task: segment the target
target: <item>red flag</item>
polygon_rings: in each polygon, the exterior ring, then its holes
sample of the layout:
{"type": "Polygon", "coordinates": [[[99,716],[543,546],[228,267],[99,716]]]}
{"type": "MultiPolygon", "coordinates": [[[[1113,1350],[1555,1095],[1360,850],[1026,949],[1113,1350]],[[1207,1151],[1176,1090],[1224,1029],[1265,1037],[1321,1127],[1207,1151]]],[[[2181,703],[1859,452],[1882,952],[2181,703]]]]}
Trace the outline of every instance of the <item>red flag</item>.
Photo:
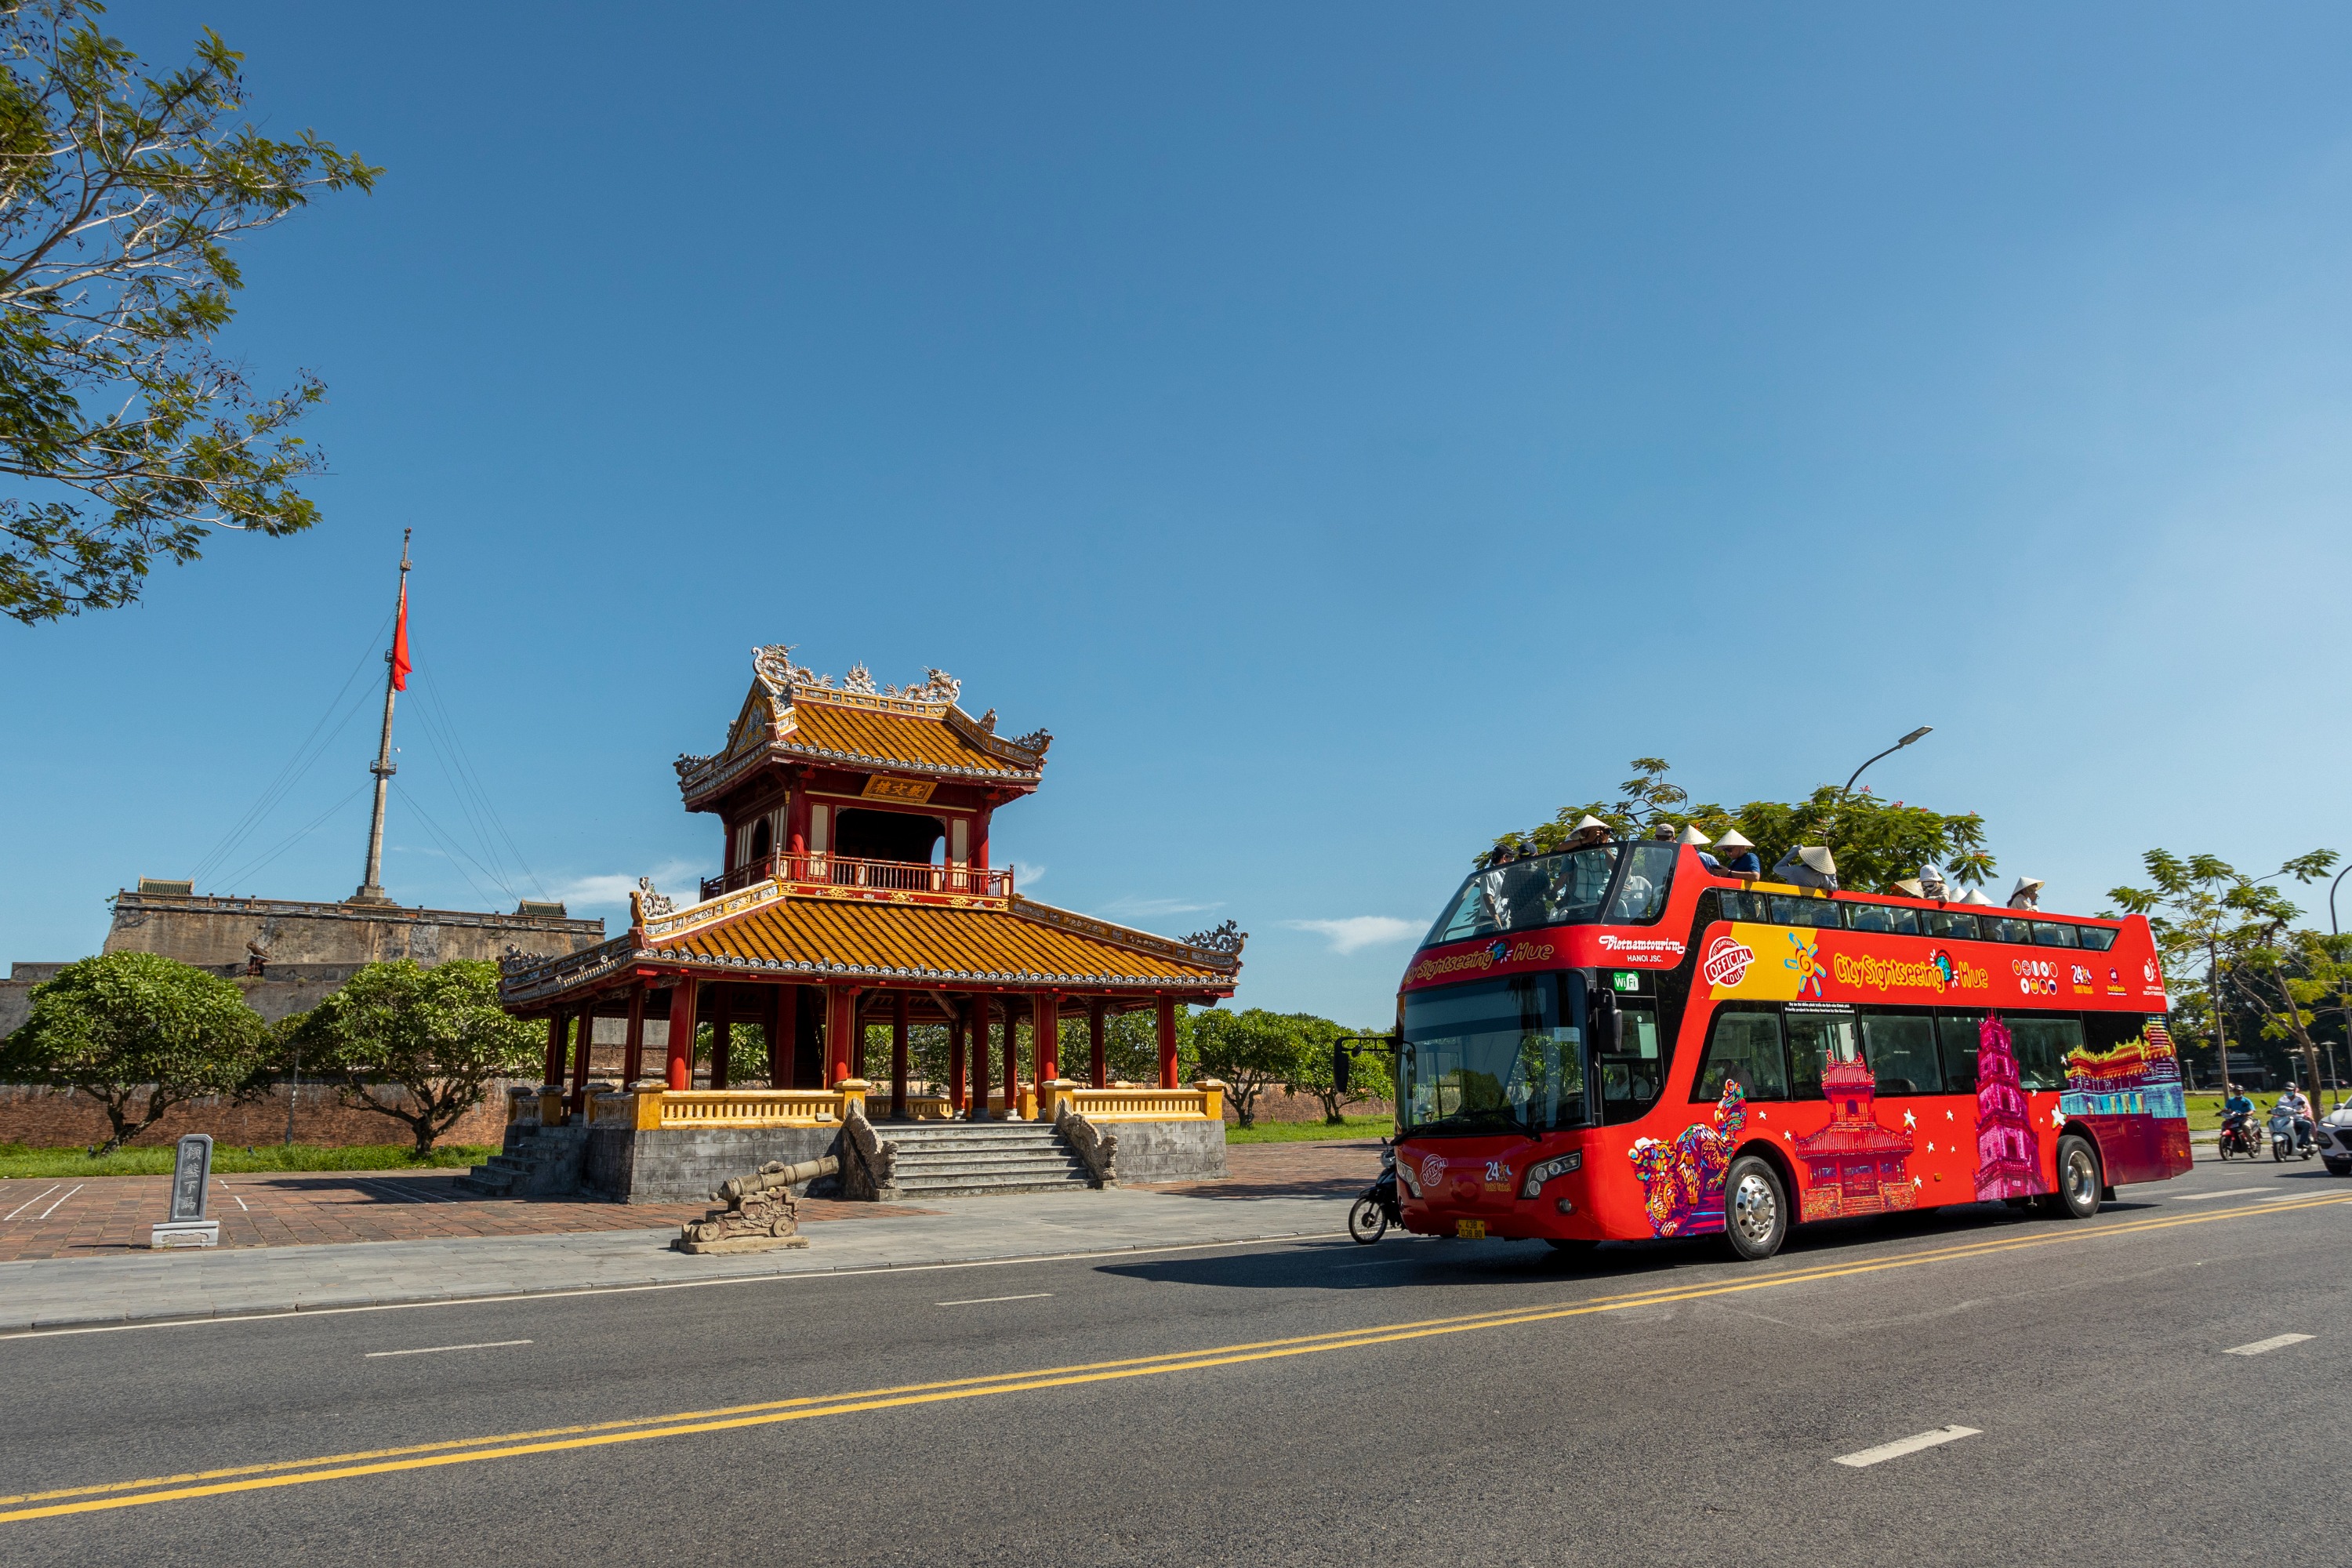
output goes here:
{"type": "Polygon", "coordinates": [[[407,626],[407,608],[404,577],[400,589],[397,620],[391,655],[393,689],[404,691],[407,678],[413,667],[409,654],[407,626]]]}

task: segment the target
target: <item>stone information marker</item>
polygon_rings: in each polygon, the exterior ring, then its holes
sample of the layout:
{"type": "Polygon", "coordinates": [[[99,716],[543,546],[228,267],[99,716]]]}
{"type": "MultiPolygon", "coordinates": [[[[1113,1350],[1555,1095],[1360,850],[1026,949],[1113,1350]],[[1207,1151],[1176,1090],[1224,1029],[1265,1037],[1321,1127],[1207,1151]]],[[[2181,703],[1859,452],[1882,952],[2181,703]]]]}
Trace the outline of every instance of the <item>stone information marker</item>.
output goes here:
{"type": "Polygon", "coordinates": [[[152,1227],[150,1246],[154,1248],[206,1247],[218,1245],[218,1222],[205,1218],[214,1142],[210,1135],[198,1133],[183,1136],[178,1142],[168,1220],[152,1227]]]}

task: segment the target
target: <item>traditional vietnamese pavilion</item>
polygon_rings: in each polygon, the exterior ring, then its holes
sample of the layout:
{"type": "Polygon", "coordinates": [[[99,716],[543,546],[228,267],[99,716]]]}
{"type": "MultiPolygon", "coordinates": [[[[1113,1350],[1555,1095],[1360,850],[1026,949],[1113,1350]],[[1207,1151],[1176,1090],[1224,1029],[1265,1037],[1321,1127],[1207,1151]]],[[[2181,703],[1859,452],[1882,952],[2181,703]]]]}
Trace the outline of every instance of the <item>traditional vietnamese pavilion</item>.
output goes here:
{"type": "Polygon", "coordinates": [[[936,668],[906,688],[878,689],[860,665],[837,687],[775,646],[754,649],[752,683],[719,751],[676,762],[684,805],[719,819],[724,869],[682,906],[640,882],[627,934],[573,954],[507,960],[501,995],[509,1013],[547,1021],[545,1087],[519,1096],[508,1153],[473,1179],[488,1190],[546,1190],[567,1180],[638,1202],[695,1197],[769,1159],[803,1160],[835,1145],[853,1116],[897,1152],[892,1193],[990,1191],[1111,1179],[1107,1137],[1118,1141],[1118,1173],[1147,1182],[1223,1173],[1223,1084],[1178,1084],[1176,1009],[1232,995],[1244,937],[1228,926],[1176,942],[1022,898],[1010,868],[991,863],[993,814],[1038,788],[1052,736],[1000,737],[993,710],[974,720],[960,708],[961,683],[936,668]],[[1160,1048],[1157,1084],[1110,1083],[1103,1047],[1109,1017],[1138,1009],[1152,1014],[1160,1048]],[[908,1081],[908,1032],[926,1023],[949,1031],[949,1080],[918,1094],[908,1081]],[[727,1082],[731,1030],[757,1023],[767,1043],[767,1089],[737,1089],[727,1082]],[[620,1083],[590,1083],[590,1047],[598,1017],[625,1021],[620,1083]],[[1059,1060],[1063,1017],[1084,1016],[1089,1047],[1084,1065],[1059,1060]],[[697,1026],[714,1031],[709,1082],[694,1085],[697,1026]],[[877,1024],[891,1031],[888,1063],[866,1061],[866,1031],[877,1024]],[[1032,1072],[1018,1072],[1014,1025],[1032,1025],[1032,1072]],[[664,1026],[656,1060],[647,1061],[649,1026],[664,1026]],[[988,1169],[1039,1181],[985,1182],[988,1169]]]}

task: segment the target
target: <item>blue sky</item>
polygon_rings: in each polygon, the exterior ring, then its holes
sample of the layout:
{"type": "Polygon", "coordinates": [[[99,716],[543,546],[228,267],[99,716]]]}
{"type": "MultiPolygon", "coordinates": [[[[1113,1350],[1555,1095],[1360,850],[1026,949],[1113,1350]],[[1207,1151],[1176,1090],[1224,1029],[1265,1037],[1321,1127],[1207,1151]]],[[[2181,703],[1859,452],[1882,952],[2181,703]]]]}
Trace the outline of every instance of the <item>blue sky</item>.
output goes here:
{"type": "Polygon", "coordinates": [[[1056,734],[1046,785],[996,826],[1034,897],[1179,935],[1229,917],[1252,932],[1241,1001],[1381,1025],[1408,948],[1479,846],[1664,754],[1697,796],[1732,801],[1802,793],[1923,722],[1936,734],[1873,771],[1883,795],[1986,815],[2002,873],[2044,876],[2052,908],[2093,910],[2151,844],[2259,864],[2346,839],[2344,647],[2352,374],[2352,12],[2327,6],[1650,7],[443,7],[120,6],[110,25],[152,58],[178,58],[199,16],[248,54],[255,110],[279,134],[307,126],[388,168],[373,197],[337,197],[253,243],[233,346],[265,383],[308,365],[327,379],[320,527],[287,542],[223,538],[199,566],[160,573],[141,606],[34,630],[0,625],[1,957],[53,960],[95,950],[113,889],[203,863],[328,714],[320,755],[205,889],[337,899],[359,881],[373,723],[349,672],[372,681],[403,526],[417,529],[412,636],[432,697],[404,706],[385,881],[403,902],[478,908],[535,886],[604,916],[636,874],[680,883],[716,862],[716,825],[680,811],[669,759],[719,742],[765,641],[894,683],[942,665],[1012,729],[1056,734]],[[493,882],[454,785],[449,735],[516,847],[493,882]]]}

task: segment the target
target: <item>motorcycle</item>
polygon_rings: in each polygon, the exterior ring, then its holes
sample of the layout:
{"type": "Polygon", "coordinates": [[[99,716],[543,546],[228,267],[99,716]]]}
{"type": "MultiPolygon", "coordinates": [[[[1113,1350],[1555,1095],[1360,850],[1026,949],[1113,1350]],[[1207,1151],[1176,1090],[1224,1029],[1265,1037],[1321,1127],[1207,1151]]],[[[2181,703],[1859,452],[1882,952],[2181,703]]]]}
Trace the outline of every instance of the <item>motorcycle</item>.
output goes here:
{"type": "Polygon", "coordinates": [[[1355,1202],[1350,1209],[1348,1225],[1350,1237],[1359,1244],[1369,1245],[1378,1241],[1391,1225],[1401,1225],[1402,1221],[1393,1144],[1384,1139],[1381,1156],[1382,1173],[1355,1202]]]}
{"type": "Polygon", "coordinates": [[[2272,1155],[2274,1162],[2283,1162],[2291,1154],[2299,1159],[2308,1160],[2315,1152],[2310,1133],[2312,1123],[2283,1107],[2274,1106],[2268,1122],[2272,1155]]]}
{"type": "Polygon", "coordinates": [[[2258,1146],[2253,1119],[2251,1111],[2231,1110],[2224,1115],[2221,1130],[2218,1151],[2220,1158],[2225,1161],[2236,1154],[2242,1154],[2250,1160],[2257,1157],[2258,1146]]]}

